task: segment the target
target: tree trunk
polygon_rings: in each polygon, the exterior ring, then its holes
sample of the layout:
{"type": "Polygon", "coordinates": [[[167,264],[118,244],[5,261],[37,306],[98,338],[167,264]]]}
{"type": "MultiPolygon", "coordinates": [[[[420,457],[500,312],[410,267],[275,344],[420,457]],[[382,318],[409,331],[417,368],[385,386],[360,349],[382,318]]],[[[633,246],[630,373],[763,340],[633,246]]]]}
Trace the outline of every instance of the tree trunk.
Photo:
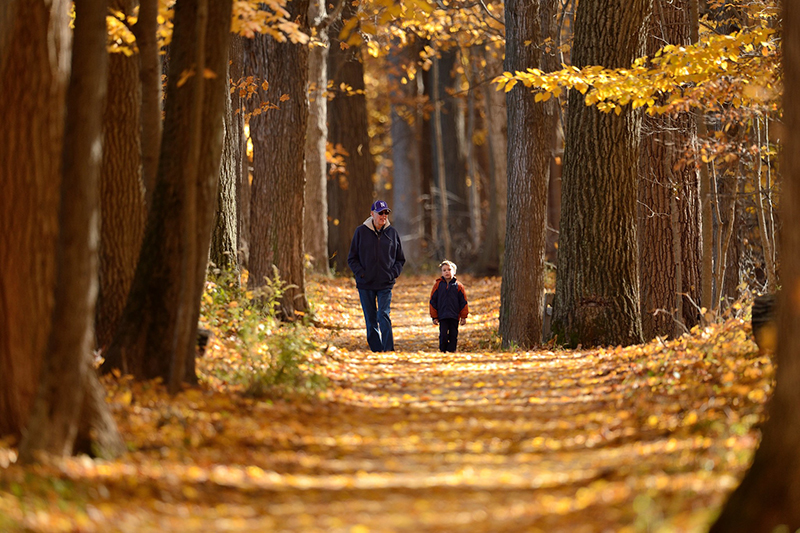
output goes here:
{"type": "MultiPolygon", "coordinates": [[[[762,253],[765,265],[765,275],[766,279],[765,292],[774,293],[778,287],[777,272],[774,257],[774,235],[768,223],[768,212],[770,212],[771,194],[769,190],[770,184],[768,168],[765,173],[761,153],[762,147],[761,118],[756,118],[757,143],[759,147],[759,155],[756,167],[757,171],[756,175],[755,198],[756,212],[762,253]],[[761,186],[766,180],[766,186],[761,186]]],[[[770,141],[766,130],[763,138],[768,150],[770,141]]],[[[768,116],[764,118],[765,130],[767,129],[769,120],[768,116]]]]}
{"type": "MultiPolygon", "coordinates": [[[[701,264],[701,278],[700,301],[701,309],[711,310],[713,306],[713,218],[711,199],[711,178],[708,164],[697,158],[697,164],[699,168],[700,182],[701,264]]],[[[699,43],[699,22],[700,0],[689,0],[690,33],[691,43],[699,43]]],[[[698,139],[707,139],[707,127],[704,114],[698,111],[694,115],[698,139]]]]}
{"type": "Polygon", "coordinates": [[[242,181],[245,170],[246,144],[244,128],[244,115],[242,111],[242,99],[237,89],[230,91],[231,79],[235,84],[243,75],[243,56],[244,52],[243,37],[232,36],[229,54],[230,60],[226,77],[226,91],[223,150],[220,168],[220,180],[217,198],[217,206],[211,244],[210,259],[218,268],[228,271],[239,271],[238,251],[237,220],[238,220],[237,185],[242,181]]]}
{"type": "Polygon", "coordinates": [[[141,131],[146,134],[141,137],[142,157],[142,173],[147,205],[150,203],[158,169],[162,130],[162,67],[160,59],[160,50],[157,37],[159,0],[139,0],[138,21],[133,27],[139,53],[138,55],[140,66],[139,73],[141,85],[141,131]]]}
{"type": "MultiPolygon", "coordinates": [[[[281,313],[284,318],[293,320],[307,309],[304,278],[303,221],[305,175],[304,162],[305,137],[308,114],[306,87],[308,72],[308,47],[303,44],[278,42],[269,35],[258,35],[249,44],[247,63],[251,75],[269,81],[269,89],[262,93],[262,99],[278,107],[249,119],[254,155],[251,212],[250,273],[248,283],[252,289],[265,287],[268,279],[273,279],[273,267],[277,268],[281,281],[288,286],[281,301],[281,313]],[[288,100],[280,101],[283,94],[289,95],[288,100]]],[[[308,0],[292,0],[287,6],[293,20],[307,28],[308,0]]],[[[318,230],[312,227],[308,231],[318,230]]]]}
{"type": "Polygon", "coordinates": [[[353,92],[336,92],[335,98],[328,103],[329,142],[334,146],[341,145],[345,152],[345,173],[330,177],[327,188],[329,216],[329,253],[331,257],[331,267],[340,272],[348,271],[346,262],[350,244],[355,228],[367,218],[374,195],[373,175],[375,171],[375,164],[370,151],[366,98],[364,94],[364,70],[361,58],[362,44],[352,44],[343,48],[341,39],[359,31],[357,25],[347,36],[339,35],[342,27],[356,15],[357,5],[346,0],[341,22],[333,25],[331,31],[331,44],[328,60],[328,74],[335,91],[343,84],[351,88],[353,92]]]}
{"type": "Polygon", "coordinates": [[[548,182],[545,255],[545,260],[554,265],[557,261],[557,257],[561,210],[561,186],[564,139],[563,126],[559,116],[550,159],[550,174],[548,182]]]}
{"type": "MultiPolygon", "coordinates": [[[[75,0],[75,26],[70,83],[67,98],[67,113],[63,149],[63,166],[57,250],[57,273],[53,319],[36,399],[20,448],[21,462],[32,462],[39,451],[64,457],[70,455],[79,429],[79,419],[83,402],[95,399],[93,411],[109,412],[103,396],[86,395],[89,373],[95,373],[92,365],[94,343],[93,322],[98,283],[97,278],[99,235],[99,178],[101,163],[102,117],[102,109],[95,104],[103,99],[106,89],[107,63],[106,41],[107,37],[106,20],[107,0],[75,0]]],[[[106,456],[121,451],[121,446],[113,450],[102,450],[106,456]]],[[[118,435],[103,439],[120,440],[118,435]]]]}
{"type": "MultiPolygon", "coordinates": [[[[645,341],[657,336],[670,336],[686,331],[696,324],[699,311],[696,306],[700,295],[700,246],[699,177],[696,166],[681,164],[686,147],[695,140],[695,120],[689,113],[678,116],[645,116],[643,120],[640,171],[642,178],[639,185],[639,243],[642,329],[645,341]]],[[[648,33],[647,54],[652,57],[664,44],[687,45],[690,41],[690,23],[688,15],[688,0],[676,3],[663,0],[656,0],[648,33]]]]}
{"type": "Polygon", "coordinates": [[[478,123],[479,118],[476,106],[477,95],[476,84],[479,74],[475,59],[471,53],[469,59],[470,77],[468,84],[470,88],[467,96],[466,113],[466,129],[464,139],[466,159],[468,194],[468,205],[470,225],[471,249],[473,257],[480,248],[484,239],[484,224],[481,206],[481,194],[482,172],[478,161],[477,148],[474,138],[476,130],[480,127],[478,123]]]}
{"type": "Polygon", "coordinates": [[[800,412],[800,359],[796,356],[800,351],[800,309],[796,296],[800,290],[800,211],[796,208],[800,203],[800,106],[793,96],[800,87],[800,5],[794,2],[783,2],[783,24],[784,122],[786,129],[782,153],[783,185],[781,204],[783,208],[782,277],[783,289],[778,296],[778,339],[776,357],[777,369],[775,390],[769,405],[769,415],[763,427],[762,439],[754,457],[752,465],[739,486],[730,497],[709,533],[765,533],[779,530],[794,531],[800,528],[800,412]]]}
{"type": "MultiPolygon", "coordinates": [[[[142,178],[141,129],[141,87],[138,57],[116,53],[109,56],[108,88],[104,105],[103,128],[103,156],[100,183],[101,236],[99,262],[99,293],[97,298],[95,331],[97,347],[104,350],[109,346],[123,312],[133,278],[142,242],[146,218],[145,191],[142,178]]],[[[127,14],[133,13],[133,2],[117,1],[112,5],[127,14]]]]}
{"type": "Polygon", "coordinates": [[[434,206],[439,206],[436,215],[437,234],[441,244],[441,252],[449,259],[459,262],[468,256],[469,246],[469,216],[466,181],[466,164],[465,157],[459,146],[457,125],[458,101],[448,90],[452,91],[456,84],[454,69],[458,52],[455,50],[439,51],[441,58],[434,58],[432,67],[429,74],[431,87],[430,92],[434,113],[431,118],[433,150],[433,174],[436,186],[434,206]],[[449,227],[462,229],[449,235],[449,227]],[[447,250],[447,241],[449,241],[453,250],[447,250]],[[442,156],[437,155],[441,149],[442,156]]]}
{"type": "Polygon", "coordinates": [[[398,42],[390,51],[389,61],[392,67],[391,84],[393,91],[391,95],[391,127],[394,199],[392,204],[393,214],[393,222],[402,240],[403,250],[407,261],[406,266],[412,268],[420,266],[422,261],[422,244],[424,240],[423,211],[421,179],[420,130],[422,117],[417,105],[417,80],[410,80],[404,84],[399,80],[406,75],[405,65],[413,61],[418,51],[416,46],[409,43],[406,47],[400,47],[398,42]]]}
{"type": "MultiPolygon", "coordinates": [[[[443,257],[450,260],[454,259],[450,227],[463,228],[465,220],[456,221],[451,219],[450,208],[450,196],[448,190],[448,173],[446,167],[447,163],[445,155],[445,142],[442,124],[443,120],[442,108],[444,107],[445,102],[442,92],[440,61],[439,57],[433,57],[431,70],[432,74],[433,105],[434,111],[432,119],[433,127],[433,139],[435,147],[433,151],[435,164],[434,171],[436,178],[436,190],[438,210],[436,220],[437,233],[441,241],[440,249],[442,250],[443,257]]],[[[448,156],[453,153],[453,142],[448,142],[448,156]]],[[[455,136],[453,131],[448,131],[448,140],[452,141],[455,136]]],[[[450,111],[454,111],[451,106],[450,111]]]]}
{"type": "MultiPolygon", "coordinates": [[[[506,231],[507,191],[507,124],[506,95],[501,91],[496,91],[494,87],[485,87],[484,99],[489,159],[488,189],[487,194],[489,206],[484,242],[477,260],[476,275],[498,275],[501,267],[501,258],[503,257],[506,231]]],[[[494,64],[490,54],[486,54],[486,60],[489,65],[494,64]]],[[[502,72],[502,65],[497,65],[495,72],[502,72]]]]}
{"type": "Polygon", "coordinates": [[[722,305],[735,298],[736,290],[738,283],[738,272],[739,264],[735,241],[736,231],[740,218],[737,214],[737,204],[738,178],[730,169],[725,167],[717,169],[712,162],[712,184],[713,202],[717,222],[715,236],[715,255],[714,283],[715,291],[714,308],[718,313],[723,310],[722,305]]]}
{"type": "MultiPolygon", "coordinates": [[[[327,113],[328,104],[326,95],[328,78],[327,69],[328,47],[330,43],[327,27],[320,27],[316,36],[324,46],[312,46],[309,52],[308,65],[308,95],[309,107],[307,133],[305,143],[306,180],[303,223],[306,229],[304,233],[304,249],[314,271],[320,273],[328,273],[328,213],[326,147],[328,138],[327,113]]],[[[317,26],[325,21],[326,9],[324,0],[309,0],[309,25],[317,26]]]]}
{"type": "MultiPolygon", "coordinates": [[[[435,178],[433,158],[433,123],[429,104],[432,100],[430,76],[417,76],[419,90],[427,100],[428,104],[425,108],[427,112],[422,114],[422,122],[419,148],[421,171],[421,183],[424,239],[423,244],[423,250],[428,258],[432,258],[438,263],[439,254],[435,250],[436,239],[435,234],[435,215],[434,190],[435,178]]],[[[421,46],[427,45],[429,41],[422,41],[421,46]]]]}
{"type": "Polygon", "coordinates": [[[123,317],[102,368],[105,372],[117,367],[141,380],[161,377],[175,389],[177,378],[184,374],[187,381],[194,381],[194,360],[197,319],[209,248],[222,143],[226,66],[229,40],[230,0],[220,0],[208,3],[207,25],[203,23],[202,1],[179,1],[175,8],[175,28],[170,53],[164,134],[157,178],[139,262],[123,317]],[[181,77],[202,64],[207,75],[181,77]],[[175,360],[186,360],[186,365],[175,364],[175,360]]]}
{"type": "Polygon", "coordinates": [[[392,206],[394,217],[394,224],[400,235],[407,262],[407,267],[416,268],[422,264],[423,255],[424,229],[424,205],[422,197],[419,140],[420,120],[414,105],[406,106],[403,113],[398,112],[398,105],[393,103],[391,119],[392,148],[394,201],[392,206]],[[413,123],[408,123],[406,112],[411,113],[413,123]]]}
{"type": "MultiPolygon", "coordinates": [[[[583,94],[574,90],[569,93],[564,172],[562,179],[562,210],[557,278],[552,328],[559,342],[574,346],[633,344],[642,341],[636,230],[637,177],[639,114],[626,107],[619,114],[602,112],[593,107],[585,106],[583,94]]],[[[628,67],[643,51],[644,23],[651,7],[650,0],[586,0],[579,3],[576,14],[573,63],[578,69],[588,65],[599,65],[610,68],[628,67]]]]}
{"type": "MultiPolygon", "coordinates": [[[[544,256],[547,191],[550,157],[557,120],[557,103],[554,99],[547,102],[534,102],[535,95],[526,87],[519,85],[507,93],[508,126],[508,208],[511,215],[507,220],[505,252],[501,290],[501,301],[499,330],[504,346],[514,345],[524,348],[540,345],[542,337],[542,313],[544,297],[544,256]]],[[[530,45],[553,37],[555,0],[541,0],[537,2],[510,0],[505,5],[506,36],[506,57],[505,70],[513,72],[529,67],[550,71],[556,67],[554,57],[541,46],[530,45]]]]}
{"type": "Polygon", "coordinates": [[[4,123],[0,131],[0,180],[4,185],[0,211],[0,266],[0,431],[0,435],[19,435],[28,419],[37,388],[42,360],[50,330],[55,276],[55,246],[58,228],[57,218],[61,178],[61,155],[64,125],[65,93],[69,70],[69,1],[24,0],[5,4],[0,51],[0,115],[4,123]]]}

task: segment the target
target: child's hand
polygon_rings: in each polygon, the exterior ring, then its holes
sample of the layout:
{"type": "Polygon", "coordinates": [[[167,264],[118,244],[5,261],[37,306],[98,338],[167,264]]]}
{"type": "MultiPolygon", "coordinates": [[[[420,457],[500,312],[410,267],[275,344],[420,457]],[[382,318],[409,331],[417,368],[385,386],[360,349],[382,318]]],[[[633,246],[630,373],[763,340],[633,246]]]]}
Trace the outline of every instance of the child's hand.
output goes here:
{"type": "Polygon", "coordinates": [[[438,326],[439,322],[438,318],[433,318],[433,324],[438,326]]]}
{"type": "Polygon", "coordinates": [[[460,320],[460,325],[462,325],[462,326],[466,324],[466,317],[462,317],[460,320]]]}

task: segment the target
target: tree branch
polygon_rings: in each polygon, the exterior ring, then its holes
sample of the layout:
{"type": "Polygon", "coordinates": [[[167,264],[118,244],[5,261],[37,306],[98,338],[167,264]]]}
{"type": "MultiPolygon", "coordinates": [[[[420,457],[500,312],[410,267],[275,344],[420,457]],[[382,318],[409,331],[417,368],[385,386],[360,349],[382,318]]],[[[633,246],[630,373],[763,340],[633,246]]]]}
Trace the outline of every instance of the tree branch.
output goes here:
{"type": "Polygon", "coordinates": [[[480,4],[488,16],[500,24],[504,26],[505,26],[504,21],[503,21],[491,13],[486,5],[484,0],[478,0],[480,4]]]}
{"type": "Polygon", "coordinates": [[[319,32],[325,31],[340,15],[343,9],[344,5],[344,0],[337,0],[336,6],[335,6],[333,11],[317,23],[314,23],[312,27],[319,32]]]}

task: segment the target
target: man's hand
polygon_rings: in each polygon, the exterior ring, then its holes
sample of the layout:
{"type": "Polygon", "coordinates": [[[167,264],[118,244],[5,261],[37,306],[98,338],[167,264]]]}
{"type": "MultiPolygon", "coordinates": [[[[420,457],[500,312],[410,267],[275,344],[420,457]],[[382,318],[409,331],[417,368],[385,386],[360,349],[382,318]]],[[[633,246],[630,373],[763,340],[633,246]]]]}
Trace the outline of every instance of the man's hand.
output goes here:
{"type": "Polygon", "coordinates": [[[466,324],[466,317],[462,317],[461,319],[460,317],[460,325],[462,325],[462,326],[466,324]]]}
{"type": "Polygon", "coordinates": [[[433,318],[433,324],[438,326],[439,322],[438,318],[433,318]]]}

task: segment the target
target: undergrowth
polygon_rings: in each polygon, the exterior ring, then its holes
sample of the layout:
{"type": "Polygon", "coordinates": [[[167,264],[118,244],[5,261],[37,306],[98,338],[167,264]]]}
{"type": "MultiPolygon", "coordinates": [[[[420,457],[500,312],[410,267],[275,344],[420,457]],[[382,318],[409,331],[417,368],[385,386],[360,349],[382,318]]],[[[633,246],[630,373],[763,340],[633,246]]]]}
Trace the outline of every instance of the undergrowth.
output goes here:
{"type": "Polygon", "coordinates": [[[246,288],[246,282],[233,273],[220,272],[208,278],[201,306],[201,322],[214,333],[215,340],[207,352],[207,360],[197,365],[201,375],[212,386],[233,388],[248,397],[263,398],[286,398],[300,396],[313,396],[326,388],[318,346],[312,341],[306,322],[283,323],[279,318],[279,304],[289,285],[282,281],[276,271],[263,288],[253,291],[246,288]]]}

